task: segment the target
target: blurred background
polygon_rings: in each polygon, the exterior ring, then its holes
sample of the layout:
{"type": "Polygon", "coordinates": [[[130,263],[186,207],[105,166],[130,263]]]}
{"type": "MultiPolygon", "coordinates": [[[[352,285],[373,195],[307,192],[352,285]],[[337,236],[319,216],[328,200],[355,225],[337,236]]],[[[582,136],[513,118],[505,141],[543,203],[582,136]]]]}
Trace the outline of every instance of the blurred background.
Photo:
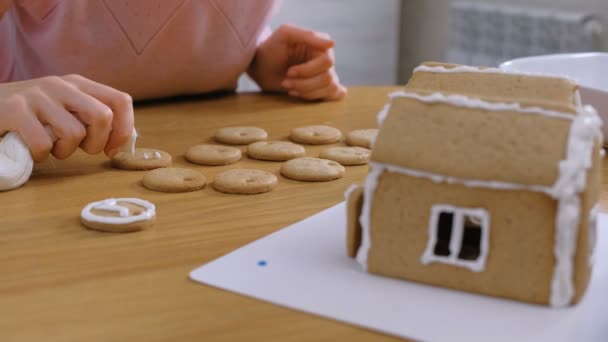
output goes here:
{"type": "MultiPolygon", "coordinates": [[[[271,25],[274,29],[284,23],[290,23],[329,33],[337,42],[336,51],[336,66],[342,81],[347,85],[403,84],[409,77],[412,69],[422,61],[430,60],[487,66],[495,66],[507,60],[519,57],[565,52],[608,51],[608,0],[512,0],[508,2],[501,0],[283,0],[280,10],[272,19],[271,25]]],[[[242,80],[241,89],[252,89],[256,87],[249,80],[242,80]]]]}

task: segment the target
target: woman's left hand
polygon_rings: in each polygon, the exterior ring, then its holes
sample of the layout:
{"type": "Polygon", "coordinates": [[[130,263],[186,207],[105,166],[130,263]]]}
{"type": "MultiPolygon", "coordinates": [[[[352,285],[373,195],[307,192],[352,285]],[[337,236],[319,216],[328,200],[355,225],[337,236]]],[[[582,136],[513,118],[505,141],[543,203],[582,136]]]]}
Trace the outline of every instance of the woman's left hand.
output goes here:
{"type": "Polygon", "coordinates": [[[343,98],[347,92],[346,88],[341,85],[334,67],[334,59],[333,48],[335,43],[327,34],[319,33],[289,25],[283,25],[258,47],[255,58],[248,71],[250,75],[264,91],[286,92],[292,96],[307,100],[338,100],[343,98]]]}

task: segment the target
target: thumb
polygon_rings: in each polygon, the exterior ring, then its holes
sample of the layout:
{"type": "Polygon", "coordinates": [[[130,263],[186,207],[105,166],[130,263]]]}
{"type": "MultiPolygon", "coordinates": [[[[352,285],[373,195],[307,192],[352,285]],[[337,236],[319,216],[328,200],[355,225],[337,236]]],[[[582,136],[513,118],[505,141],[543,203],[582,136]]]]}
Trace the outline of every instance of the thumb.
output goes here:
{"type": "Polygon", "coordinates": [[[278,36],[284,43],[293,44],[305,44],[312,48],[323,51],[329,50],[334,47],[335,43],[329,36],[328,34],[320,33],[290,25],[282,25],[276,32],[278,36]]]}

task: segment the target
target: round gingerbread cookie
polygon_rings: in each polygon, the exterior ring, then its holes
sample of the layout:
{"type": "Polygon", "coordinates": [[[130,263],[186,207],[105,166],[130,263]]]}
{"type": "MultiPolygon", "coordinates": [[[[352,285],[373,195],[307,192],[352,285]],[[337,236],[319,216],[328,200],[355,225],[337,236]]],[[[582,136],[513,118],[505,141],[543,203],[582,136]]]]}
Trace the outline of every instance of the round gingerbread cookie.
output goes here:
{"type": "Polygon", "coordinates": [[[147,172],[144,176],[142,182],[145,187],[150,190],[161,192],[175,193],[195,191],[204,188],[207,183],[206,177],[200,173],[194,170],[183,168],[168,167],[170,168],[160,168],[147,172]]]}
{"type": "Polygon", "coordinates": [[[222,143],[233,145],[246,145],[257,141],[261,141],[267,139],[268,135],[264,129],[256,127],[241,126],[237,127],[228,127],[220,129],[215,133],[215,140],[222,143]]]}
{"type": "Polygon", "coordinates": [[[284,163],[281,168],[281,174],[286,177],[291,179],[300,181],[319,182],[335,180],[344,176],[345,168],[337,162],[331,160],[308,157],[293,159],[284,163]]]}
{"type": "Polygon", "coordinates": [[[155,205],[150,202],[136,198],[111,198],[105,200],[91,203],[85,206],[81,212],[81,221],[84,226],[90,229],[107,232],[114,232],[119,233],[139,231],[147,228],[153,225],[156,216],[155,209],[155,205]]]}
{"type": "Polygon", "coordinates": [[[278,183],[277,177],[273,174],[266,171],[251,169],[233,169],[221,173],[216,176],[213,182],[213,186],[216,190],[224,193],[250,195],[264,193],[273,189],[278,183]]]}
{"type": "Polygon", "coordinates": [[[124,151],[116,154],[111,160],[111,165],[115,168],[127,170],[141,171],[150,170],[158,168],[171,166],[172,158],[170,154],[162,150],[146,148],[136,148],[133,154],[124,151]]]}
{"type": "Polygon", "coordinates": [[[298,143],[313,145],[320,145],[329,144],[337,142],[341,139],[342,135],[341,131],[336,128],[324,125],[315,125],[309,126],[300,127],[292,129],[290,135],[290,139],[298,143]]]}
{"type": "Polygon", "coordinates": [[[232,164],[240,160],[242,156],[242,151],[238,148],[219,145],[201,144],[189,148],[185,156],[186,160],[192,163],[201,165],[212,166],[220,166],[232,164]]]}
{"type": "Polygon", "coordinates": [[[345,140],[346,144],[352,146],[356,146],[365,148],[370,149],[379,131],[378,129],[361,129],[359,130],[354,130],[348,133],[345,140]]]}
{"type": "Polygon", "coordinates": [[[263,141],[264,142],[256,142],[248,146],[247,153],[250,158],[259,160],[272,161],[284,161],[304,156],[306,152],[304,147],[300,145],[285,141],[271,141],[267,142],[263,141]]]}
{"type": "Polygon", "coordinates": [[[368,149],[360,147],[333,147],[322,150],[319,156],[320,158],[332,160],[337,162],[345,166],[363,165],[368,164],[371,156],[371,151],[368,149]]]}

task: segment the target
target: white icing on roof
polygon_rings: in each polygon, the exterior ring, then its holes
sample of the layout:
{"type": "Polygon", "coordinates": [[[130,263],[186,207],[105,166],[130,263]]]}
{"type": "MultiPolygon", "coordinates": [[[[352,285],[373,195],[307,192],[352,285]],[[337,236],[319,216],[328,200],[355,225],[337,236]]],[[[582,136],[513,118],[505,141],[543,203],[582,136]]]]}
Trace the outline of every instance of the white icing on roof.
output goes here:
{"type": "Polygon", "coordinates": [[[461,65],[453,67],[438,66],[420,65],[413,70],[414,73],[419,72],[442,73],[474,73],[497,74],[505,74],[518,75],[540,77],[544,77],[556,79],[564,79],[576,83],[574,80],[565,76],[558,76],[554,75],[535,72],[525,72],[519,71],[517,72],[504,70],[496,68],[482,68],[478,67],[461,65]]]}
{"type": "Polygon", "coordinates": [[[399,91],[390,94],[391,100],[398,97],[411,98],[426,103],[444,103],[459,107],[463,107],[475,109],[481,109],[489,111],[508,111],[539,115],[570,120],[574,120],[575,116],[573,113],[569,113],[550,110],[539,107],[525,107],[518,103],[496,102],[489,102],[476,98],[469,97],[461,95],[448,95],[436,92],[429,95],[422,95],[410,92],[399,91]]]}

